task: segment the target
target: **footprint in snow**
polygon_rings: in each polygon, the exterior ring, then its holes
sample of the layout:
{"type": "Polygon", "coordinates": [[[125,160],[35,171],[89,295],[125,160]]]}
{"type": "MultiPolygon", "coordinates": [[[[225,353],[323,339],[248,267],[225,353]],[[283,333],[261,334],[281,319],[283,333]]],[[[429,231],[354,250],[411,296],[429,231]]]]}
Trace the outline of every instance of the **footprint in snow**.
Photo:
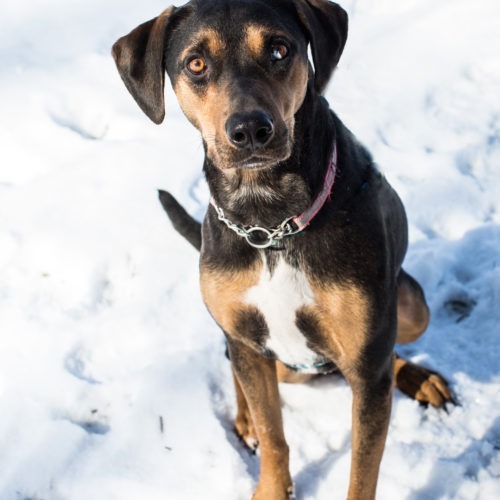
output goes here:
{"type": "Polygon", "coordinates": [[[458,323],[469,317],[471,313],[477,304],[475,300],[465,295],[464,295],[446,300],[443,305],[444,310],[446,311],[448,315],[455,318],[455,322],[458,323]]]}
{"type": "Polygon", "coordinates": [[[66,358],[64,364],[66,371],[75,377],[82,381],[86,382],[90,384],[100,384],[100,382],[92,376],[89,372],[85,358],[85,353],[80,349],[78,349],[69,354],[66,358]]]}
{"type": "Polygon", "coordinates": [[[75,425],[79,426],[89,434],[98,435],[105,435],[110,431],[110,427],[105,418],[101,417],[97,415],[98,410],[91,410],[91,415],[89,415],[89,418],[83,419],[76,419],[68,418],[68,421],[75,425]]]}

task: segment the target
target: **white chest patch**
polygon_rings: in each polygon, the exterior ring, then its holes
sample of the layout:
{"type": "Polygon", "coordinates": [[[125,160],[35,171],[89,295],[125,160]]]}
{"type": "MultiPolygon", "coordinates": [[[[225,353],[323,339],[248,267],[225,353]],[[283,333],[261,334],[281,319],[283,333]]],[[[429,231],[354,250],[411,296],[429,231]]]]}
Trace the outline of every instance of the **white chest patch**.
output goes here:
{"type": "Polygon", "coordinates": [[[269,336],[265,347],[274,353],[279,360],[287,365],[301,367],[312,367],[320,357],[307,346],[306,339],[296,325],[296,311],[303,306],[314,303],[313,293],[304,274],[285,263],[281,258],[272,275],[265,263],[258,284],[248,290],[245,299],[247,303],[257,307],[264,317],[269,331],[269,336]]]}

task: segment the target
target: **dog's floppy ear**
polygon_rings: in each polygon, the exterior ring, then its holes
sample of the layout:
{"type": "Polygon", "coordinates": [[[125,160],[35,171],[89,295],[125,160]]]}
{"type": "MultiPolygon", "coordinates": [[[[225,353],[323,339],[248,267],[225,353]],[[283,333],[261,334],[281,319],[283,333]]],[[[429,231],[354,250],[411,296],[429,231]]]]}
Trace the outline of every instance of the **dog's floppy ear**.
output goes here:
{"type": "Polygon", "coordinates": [[[166,31],[172,15],[176,8],[172,6],[164,11],[157,17],[140,25],[128,34],[120,38],[112,47],[112,54],[121,77],[127,88],[145,114],[154,122],[159,124],[163,121],[165,113],[164,96],[165,68],[165,45],[166,31]]]}
{"type": "Polygon", "coordinates": [[[348,24],[348,15],[338,4],[325,0],[294,0],[300,21],[304,26],[310,42],[315,70],[314,86],[318,93],[323,92],[339,60],[347,40],[348,24]]]}

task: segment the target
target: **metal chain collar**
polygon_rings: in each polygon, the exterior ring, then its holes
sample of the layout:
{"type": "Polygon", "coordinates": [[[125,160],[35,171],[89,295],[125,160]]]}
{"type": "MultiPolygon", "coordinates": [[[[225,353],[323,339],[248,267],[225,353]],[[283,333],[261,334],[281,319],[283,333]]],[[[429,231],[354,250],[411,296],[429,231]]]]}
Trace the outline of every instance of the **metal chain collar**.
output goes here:
{"type": "Polygon", "coordinates": [[[287,218],[278,226],[270,229],[259,226],[244,226],[231,222],[225,215],[223,209],[218,206],[213,197],[209,201],[216,211],[219,220],[239,236],[245,238],[248,244],[255,248],[262,249],[273,247],[279,247],[279,242],[286,237],[294,235],[305,229],[323,206],[326,201],[330,196],[335,179],[337,164],[337,145],[334,141],[332,155],[325,177],[323,187],[311,206],[304,212],[300,215],[287,218]]]}
{"type": "Polygon", "coordinates": [[[262,249],[278,246],[281,240],[286,237],[291,236],[301,231],[301,228],[294,228],[291,223],[295,217],[286,218],[279,226],[270,229],[258,226],[244,226],[231,222],[225,215],[223,209],[212,203],[217,213],[218,219],[239,236],[245,238],[248,244],[255,248],[262,249]]]}

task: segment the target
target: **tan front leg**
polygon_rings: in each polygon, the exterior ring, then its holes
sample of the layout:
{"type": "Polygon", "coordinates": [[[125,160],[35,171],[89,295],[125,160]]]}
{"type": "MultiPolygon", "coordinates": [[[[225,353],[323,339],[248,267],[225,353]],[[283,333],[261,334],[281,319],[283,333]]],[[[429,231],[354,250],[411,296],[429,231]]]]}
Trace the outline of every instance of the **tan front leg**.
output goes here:
{"type": "Polygon", "coordinates": [[[228,340],[229,352],[235,375],[249,408],[261,450],[261,470],[258,485],[253,497],[254,500],[287,500],[293,492],[291,477],[289,471],[289,450],[284,436],[275,362],[264,358],[239,342],[228,340]]]}
{"type": "Polygon", "coordinates": [[[356,376],[349,377],[353,393],[351,451],[352,449],[350,480],[348,496],[348,500],[374,500],[375,496],[379,469],[384,447],[390,418],[392,394],[392,366],[377,378],[378,380],[361,379],[356,376]]]}
{"type": "MultiPolygon", "coordinates": [[[[233,375],[237,405],[237,413],[235,421],[235,431],[238,436],[244,443],[248,447],[251,452],[255,453],[258,446],[258,441],[247,401],[233,368],[233,375]]],[[[312,379],[315,375],[301,373],[288,368],[277,360],[276,363],[276,369],[278,382],[287,383],[303,383],[312,379]]]]}
{"type": "Polygon", "coordinates": [[[235,421],[235,431],[236,433],[249,449],[250,451],[255,452],[258,446],[258,441],[253,422],[248,405],[240,384],[233,369],[233,375],[237,404],[237,413],[235,421]]]}

